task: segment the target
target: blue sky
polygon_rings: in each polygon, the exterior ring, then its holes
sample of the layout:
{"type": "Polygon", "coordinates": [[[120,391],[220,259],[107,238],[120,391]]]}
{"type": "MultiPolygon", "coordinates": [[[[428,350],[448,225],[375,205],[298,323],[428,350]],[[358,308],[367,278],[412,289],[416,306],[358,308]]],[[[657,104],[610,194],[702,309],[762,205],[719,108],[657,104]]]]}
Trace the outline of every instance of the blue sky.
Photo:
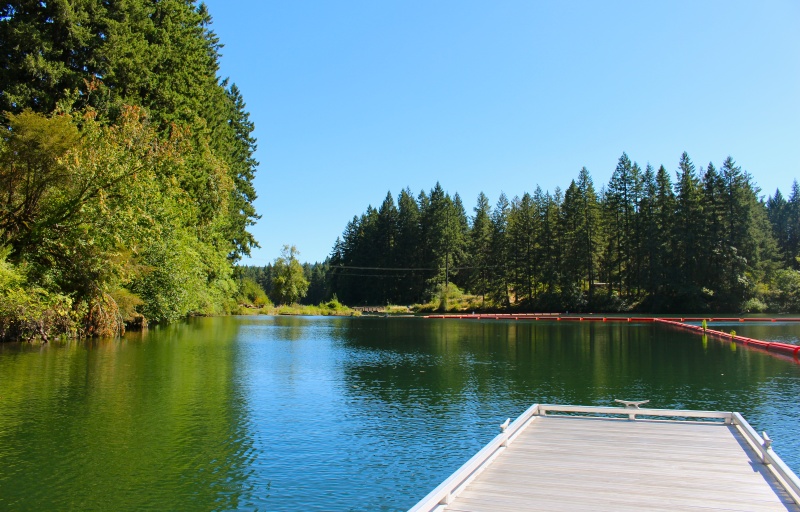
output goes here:
{"type": "Polygon", "coordinates": [[[470,214],[482,190],[494,205],[502,190],[510,197],[542,189],[566,188],[586,165],[598,190],[607,183],[623,150],[641,165],[663,165],[674,174],[681,153],[686,150],[698,169],[720,164],[730,154],[770,196],[778,186],[785,194],[800,175],[800,4],[797,0],[735,1],[550,1],[390,0],[338,1],[206,0],[222,44],[221,72],[241,88],[258,137],[257,211],[264,216],[252,230],[261,245],[245,263],[262,265],[276,259],[283,244],[297,245],[303,261],[322,261],[350,219],[404,188],[429,191],[438,180],[450,194],[459,193],[470,214]]]}

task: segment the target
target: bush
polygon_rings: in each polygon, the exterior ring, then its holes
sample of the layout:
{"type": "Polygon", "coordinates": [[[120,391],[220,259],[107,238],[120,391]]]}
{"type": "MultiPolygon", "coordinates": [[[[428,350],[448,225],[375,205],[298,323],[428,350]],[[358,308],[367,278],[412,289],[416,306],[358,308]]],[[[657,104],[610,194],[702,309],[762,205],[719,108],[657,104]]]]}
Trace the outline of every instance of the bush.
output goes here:
{"type": "Polygon", "coordinates": [[[239,281],[239,290],[237,298],[238,303],[259,308],[267,306],[271,306],[271,302],[263,289],[257,282],[250,278],[244,278],[239,281]]]}
{"type": "Polygon", "coordinates": [[[69,335],[74,336],[78,334],[71,299],[65,296],[48,292],[42,288],[34,287],[25,288],[17,287],[0,291],[0,340],[31,340],[38,337],[46,343],[50,338],[62,335],[69,335]]]}
{"type": "Polygon", "coordinates": [[[331,313],[344,313],[352,311],[348,307],[340,303],[337,298],[335,294],[334,294],[333,298],[326,303],[320,303],[318,307],[322,310],[326,310],[331,313]]]}
{"type": "Polygon", "coordinates": [[[757,298],[751,298],[743,303],[740,310],[744,313],[763,313],[767,311],[768,307],[765,303],[757,298]]]}
{"type": "Polygon", "coordinates": [[[39,337],[46,343],[51,337],[62,335],[75,335],[77,331],[72,301],[68,296],[49,292],[43,288],[29,285],[24,270],[6,261],[10,249],[0,247],[0,341],[19,339],[30,340],[39,337]]]}
{"type": "Polygon", "coordinates": [[[786,269],[775,272],[771,280],[771,291],[767,299],[770,310],[783,313],[796,313],[800,312],[800,271],[786,269]]]}

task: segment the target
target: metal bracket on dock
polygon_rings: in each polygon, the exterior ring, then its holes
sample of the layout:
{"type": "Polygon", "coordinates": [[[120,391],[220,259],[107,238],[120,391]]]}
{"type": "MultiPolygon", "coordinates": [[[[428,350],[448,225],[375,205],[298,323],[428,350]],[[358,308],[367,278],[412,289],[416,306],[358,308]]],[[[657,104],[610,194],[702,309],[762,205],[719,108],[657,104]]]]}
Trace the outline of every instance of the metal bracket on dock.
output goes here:
{"type": "Polygon", "coordinates": [[[508,446],[508,442],[509,436],[507,432],[507,428],[509,427],[510,423],[510,418],[508,418],[504,423],[500,425],[500,429],[501,433],[505,436],[501,444],[502,447],[506,447],[508,446]]]}
{"type": "Polygon", "coordinates": [[[771,448],[772,441],[765,430],[762,433],[763,444],[762,455],[762,464],[769,464],[769,461],[767,455],[768,452],[771,448]]]}
{"type": "MultiPolygon", "coordinates": [[[[625,408],[628,409],[638,410],[640,405],[644,404],[649,403],[649,400],[637,401],[630,401],[618,399],[615,399],[615,402],[624,404],[625,408]]],[[[636,414],[635,412],[629,412],[629,420],[635,420],[636,414]]]]}

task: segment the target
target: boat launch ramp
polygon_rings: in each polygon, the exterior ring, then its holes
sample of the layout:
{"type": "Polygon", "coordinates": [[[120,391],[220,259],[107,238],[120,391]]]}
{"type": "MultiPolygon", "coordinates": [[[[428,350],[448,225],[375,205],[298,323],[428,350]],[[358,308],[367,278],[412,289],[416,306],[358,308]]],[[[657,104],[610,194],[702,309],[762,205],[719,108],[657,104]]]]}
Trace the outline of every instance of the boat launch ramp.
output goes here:
{"type": "Polygon", "coordinates": [[[502,510],[525,511],[559,510],[582,511],[610,510],[621,511],[661,510],[730,511],[800,511],[800,481],[771,448],[771,441],[766,433],[759,434],[736,412],[671,410],[639,408],[644,402],[623,402],[626,407],[605,407],[535,404],[513,422],[507,420],[501,427],[501,433],[457,471],[412,508],[411,512],[432,511],[477,512],[502,510]]]}

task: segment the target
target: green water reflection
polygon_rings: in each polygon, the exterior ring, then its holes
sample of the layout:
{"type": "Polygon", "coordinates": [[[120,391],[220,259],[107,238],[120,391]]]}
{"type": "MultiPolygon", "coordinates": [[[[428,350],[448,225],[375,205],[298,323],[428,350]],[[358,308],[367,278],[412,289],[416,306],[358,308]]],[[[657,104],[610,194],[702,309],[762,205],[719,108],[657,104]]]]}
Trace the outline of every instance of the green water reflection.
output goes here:
{"type": "Polygon", "coordinates": [[[123,341],[108,340],[41,347],[3,346],[0,360],[0,458],[3,470],[0,474],[0,510],[127,510],[236,509],[248,469],[248,441],[242,426],[246,423],[243,397],[236,378],[238,322],[227,319],[217,319],[126,336],[123,341]]]}
{"type": "Polygon", "coordinates": [[[778,451],[797,472],[800,464],[800,364],[721,341],[652,324],[471,321],[376,318],[314,318],[246,317],[203,319],[110,341],[39,346],[0,344],[0,510],[406,510],[494,436],[500,421],[517,415],[534,402],[611,405],[614,398],[649,399],[655,407],[741,410],[756,428],[768,430],[778,451]]]}

